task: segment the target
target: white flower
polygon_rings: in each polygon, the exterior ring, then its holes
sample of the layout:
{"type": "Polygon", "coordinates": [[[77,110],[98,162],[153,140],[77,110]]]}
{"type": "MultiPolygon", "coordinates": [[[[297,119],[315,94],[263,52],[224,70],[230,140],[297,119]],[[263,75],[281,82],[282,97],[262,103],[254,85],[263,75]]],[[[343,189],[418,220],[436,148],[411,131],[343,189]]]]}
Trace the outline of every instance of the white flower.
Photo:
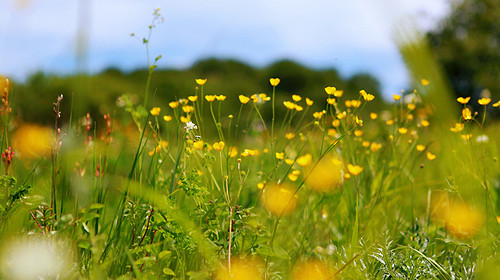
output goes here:
{"type": "Polygon", "coordinates": [[[189,132],[190,131],[198,128],[197,125],[190,121],[188,123],[187,121],[185,128],[186,132],[189,132]]]}

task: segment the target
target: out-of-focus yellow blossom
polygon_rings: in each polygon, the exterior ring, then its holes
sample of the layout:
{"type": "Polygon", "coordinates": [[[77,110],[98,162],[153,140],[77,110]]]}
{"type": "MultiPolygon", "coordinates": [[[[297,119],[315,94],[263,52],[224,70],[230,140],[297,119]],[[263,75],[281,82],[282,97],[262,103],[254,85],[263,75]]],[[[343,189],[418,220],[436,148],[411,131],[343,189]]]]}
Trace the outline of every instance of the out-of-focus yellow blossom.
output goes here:
{"type": "Polygon", "coordinates": [[[300,170],[292,170],[290,174],[288,174],[288,178],[290,181],[295,182],[298,178],[298,177],[300,174],[300,170]]]}
{"type": "Polygon", "coordinates": [[[305,184],[313,190],[320,192],[327,192],[337,190],[341,185],[343,181],[342,166],[342,162],[335,157],[330,156],[326,156],[320,160],[317,164],[312,166],[304,171],[306,179],[305,184]]]}
{"type": "Polygon", "coordinates": [[[258,150],[248,149],[244,149],[244,150],[241,154],[242,157],[252,157],[258,155],[260,152],[258,150]]]}
{"type": "Polygon", "coordinates": [[[166,116],[163,116],[163,118],[166,122],[170,122],[172,120],[172,116],[168,115],[164,115],[166,116]]]}
{"type": "Polygon", "coordinates": [[[407,108],[411,111],[413,111],[416,107],[417,106],[413,103],[411,103],[407,105],[407,108]]]}
{"type": "Polygon", "coordinates": [[[248,97],[243,95],[239,95],[239,101],[243,104],[245,104],[249,102],[250,100],[250,98],[248,97]]]}
{"type": "Polygon", "coordinates": [[[182,110],[186,113],[190,113],[194,111],[194,107],[193,106],[185,105],[187,106],[182,106],[182,110]]]}
{"type": "Polygon", "coordinates": [[[215,273],[215,280],[259,280],[264,279],[264,266],[262,262],[255,257],[234,257],[231,259],[230,270],[227,263],[220,264],[215,273]]]}
{"type": "Polygon", "coordinates": [[[186,116],[180,116],[180,120],[182,123],[186,123],[190,121],[190,116],[184,117],[186,116]]]}
{"type": "Polygon", "coordinates": [[[153,107],[150,111],[151,115],[156,116],[158,116],[160,114],[161,108],[159,107],[153,107]]]}
{"type": "Polygon", "coordinates": [[[393,97],[394,101],[399,101],[401,99],[401,95],[393,94],[393,97]]]}
{"type": "Polygon", "coordinates": [[[224,101],[227,97],[224,95],[217,95],[216,98],[218,101],[224,101]]]}
{"type": "Polygon", "coordinates": [[[450,128],[450,131],[455,132],[459,132],[463,130],[464,128],[464,124],[462,123],[455,123],[455,126],[450,128]]]}
{"type": "Polygon", "coordinates": [[[302,100],[302,97],[299,95],[294,95],[296,94],[292,95],[292,99],[296,102],[298,102],[302,100]]]}
{"type": "Polygon", "coordinates": [[[251,97],[252,101],[255,103],[260,103],[265,102],[271,100],[271,97],[268,97],[265,93],[261,93],[259,94],[253,94],[251,97]]]}
{"type": "Polygon", "coordinates": [[[277,86],[280,82],[280,79],[278,78],[270,78],[270,83],[273,87],[277,86]]]}
{"type": "Polygon", "coordinates": [[[16,153],[16,156],[20,156],[22,158],[34,158],[41,157],[45,155],[50,152],[54,141],[54,135],[52,130],[48,127],[42,126],[35,124],[23,124],[12,134],[12,146],[16,153]]]}
{"type": "Polygon", "coordinates": [[[308,98],[306,98],[306,102],[307,106],[312,106],[313,104],[313,100],[312,100],[308,98]]]}
{"type": "Polygon", "coordinates": [[[346,117],[347,113],[344,111],[342,112],[337,114],[337,118],[340,120],[341,120],[346,117]]]}
{"type": "Polygon", "coordinates": [[[348,164],[347,167],[349,173],[354,176],[358,175],[362,172],[364,168],[360,166],[356,165],[348,164]]]}
{"type": "Polygon", "coordinates": [[[334,279],[334,275],[332,271],[323,263],[318,260],[309,260],[296,263],[292,271],[292,275],[291,280],[303,280],[307,279],[314,280],[327,280],[334,279]]]}
{"type": "Polygon", "coordinates": [[[161,150],[161,149],[166,147],[168,146],[168,142],[161,140],[158,145],[157,145],[155,149],[154,149],[148,153],[151,156],[155,155],[153,154],[158,154],[161,150]]]}
{"type": "Polygon", "coordinates": [[[222,151],[225,145],[226,144],[222,141],[218,142],[215,142],[213,145],[213,149],[215,149],[217,151],[222,151]]]}
{"type": "Polygon", "coordinates": [[[340,125],[340,120],[338,119],[336,119],[332,121],[332,126],[338,128],[340,125]]]}
{"type": "Polygon", "coordinates": [[[345,173],[343,177],[345,181],[346,179],[346,181],[349,180],[351,178],[351,174],[347,173],[345,173]]]}
{"type": "Polygon", "coordinates": [[[264,208],[268,211],[274,215],[278,216],[282,216],[287,215],[294,211],[298,204],[298,197],[295,193],[295,189],[290,185],[286,183],[280,185],[273,183],[269,183],[264,189],[261,198],[261,202],[264,208]]]}
{"type": "Polygon", "coordinates": [[[370,146],[370,150],[373,152],[375,152],[379,150],[380,150],[380,149],[382,146],[382,144],[374,142],[372,142],[370,146]]]}
{"type": "Polygon", "coordinates": [[[295,134],[291,132],[290,133],[286,133],[285,136],[286,139],[290,140],[294,138],[295,136],[295,134]]]}
{"type": "Polygon", "coordinates": [[[276,152],[275,155],[276,158],[282,160],[280,159],[284,159],[284,153],[282,152],[276,152]]]}
{"type": "Polygon", "coordinates": [[[356,130],[358,129],[354,130],[354,135],[358,137],[362,136],[364,133],[362,130],[356,130]]]}
{"type": "Polygon", "coordinates": [[[375,97],[374,95],[370,94],[368,94],[365,90],[361,90],[360,93],[363,96],[364,100],[368,102],[373,100],[375,97]]]}
{"type": "Polygon", "coordinates": [[[337,133],[337,130],[332,128],[331,128],[327,130],[327,135],[331,137],[335,137],[337,133]]]}
{"type": "Polygon", "coordinates": [[[424,87],[425,86],[429,85],[430,82],[426,79],[424,78],[421,79],[421,83],[424,87]]]}
{"type": "Polygon", "coordinates": [[[321,119],[324,113],[321,111],[322,112],[317,112],[313,113],[313,117],[318,120],[321,119]]]}
{"type": "Polygon", "coordinates": [[[352,101],[350,100],[346,100],[345,102],[345,106],[349,108],[352,107],[352,101]]]}
{"type": "Polygon", "coordinates": [[[406,134],[408,131],[408,129],[404,127],[400,127],[398,130],[399,133],[402,134],[406,134]]]}
{"type": "Polygon", "coordinates": [[[471,139],[472,138],[472,134],[463,134],[461,135],[460,135],[462,139],[467,141],[471,139]]]}
{"type": "Polygon", "coordinates": [[[470,101],[471,97],[462,98],[464,97],[458,97],[457,100],[458,102],[465,105],[466,104],[470,101]]]}
{"type": "Polygon", "coordinates": [[[416,146],[416,150],[420,152],[424,151],[426,147],[423,145],[419,144],[416,146]]]}
{"type": "Polygon", "coordinates": [[[266,185],[262,182],[259,182],[257,185],[258,189],[262,190],[265,186],[266,185]]]}
{"type": "Polygon", "coordinates": [[[230,148],[228,154],[231,158],[235,158],[238,154],[238,150],[236,146],[235,148],[234,146],[230,148]]]}
{"type": "Polygon", "coordinates": [[[500,107],[500,101],[498,101],[493,104],[491,105],[494,107],[500,107]]]}
{"type": "Polygon", "coordinates": [[[199,96],[188,96],[188,100],[192,102],[193,102],[197,101],[198,97],[199,96]]]}
{"type": "Polygon", "coordinates": [[[421,126],[426,127],[428,127],[430,124],[431,123],[427,120],[424,119],[420,121],[421,126]]]}
{"type": "Polygon", "coordinates": [[[482,98],[478,100],[478,103],[481,105],[485,106],[487,105],[491,102],[491,98],[482,98]]]}
{"type": "Polygon", "coordinates": [[[359,126],[363,126],[363,121],[360,117],[356,116],[355,119],[355,123],[359,126]]]}
{"type": "Polygon", "coordinates": [[[173,109],[178,107],[179,106],[179,102],[175,101],[171,101],[173,102],[169,102],[169,107],[173,108],[173,109]]]}
{"type": "Polygon", "coordinates": [[[371,145],[370,141],[363,141],[362,143],[362,147],[366,148],[370,147],[370,143],[371,145]]]}
{"type": "Polygon", "coordinates": [[[427,152],[426,156],[428,160],[432,161],[433,160],[436,158],[436,155],[432,154],[431,152],[427,152]]]}
{"type": "Polygon", "coordinates": [[[343,93],[343,90],[336,90],[333,94],[334,96],[338,98],[342,97],[343,93]]]}
{"type": "Polygon", "coordinates": [[[378,114],[373,112],[370,113],[370,117],[373,121],[374,120],[378,118],[378,114]]]}
{"type": "Polygon", "coordinates": [[[393,125],[394,124],[394,120],[390,119],[392,120],[387,120],[386,123],[386,125],[393,125]]]}
{"type": "Polygon", "coordinates": [[[361,100],[351,100],[351,104],[353,108],[359,108],[362,103],[361,100]]]}
{"type": "Polygon", "coordinates": [[[467,121],[472,119],[472,114],[469,108],[464,108],[462,111],[462,115],[463,119],[467,121]]]}
{"type": "Polygon", "coordinates": [[[324,88],[325,92],[329,95],[333,95],[336,91],[336,88],[331,86],[326,87],[324,88]]]}
{"type": "Polygon", "coordinates": [[[195,79],[195,80],[197,84],[202,86],[203,85],[206,83],[207,79],[203,79],[197,78],[199,79],[195,79]]]}
{"type": "Polygon", "coordinates": [[[299,112],[302,111],[303,111],[303,107],[299,105],[296,105],[295,108],[295,110],[299,112]]]}
{"type": "Polygon", "coordinates": [[[294,160],[290,159],[286,158],[288,159],[285,159],[285,163],[288,165],[292,165],[294,162],[294,160]]]}
{"type": "Polygon", "coordinates": [[[335,105],[336,103],[336,102],[335,98],[327,98],[327,103],[331,105],[335,105]]]}
{"type": "Polygon", "coordinates": [[[297,164],[298,164],[303,167],[309,166],[312,162],[312,155],[308,153],[304,155],[297,158],[296,160],[297,164]]]}
{"type": "Polygon", "coordinates": [[[296,104],[290,101],[284,101],[283,103],[286,108],[292,110],[294,110],[296,105],[296,104]]]}
{"type": "Polygon", "coordinates": [[[266,154],[270,151],[269,150],[268,148],[264,148],[263,151],[264,154],[266,154]]]}
{"type": "Polygon", "coordinates": [[[211,102],[215,101],[216,97],[216,95],[205,95],[205,99],[209,102],[211,102]]]}

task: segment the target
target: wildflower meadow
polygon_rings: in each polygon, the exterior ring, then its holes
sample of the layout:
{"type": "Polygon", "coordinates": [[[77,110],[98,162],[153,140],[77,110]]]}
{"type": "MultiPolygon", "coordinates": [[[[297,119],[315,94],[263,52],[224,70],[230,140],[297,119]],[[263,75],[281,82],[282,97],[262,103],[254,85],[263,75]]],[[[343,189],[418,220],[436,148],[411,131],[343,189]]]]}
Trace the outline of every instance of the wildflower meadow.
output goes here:
{"type": "Polygon", "coordinates": [[[500,272],[500,208],[499,123],[491,116],[499,110],[500,102],[486,96],[478,100],[444,97],[436,103],[436,91],[440,90],[440,75],[414,71],[414,89],[392,94],[385,106],[369,106],[380,97],[363,88],[348,92],[334,84],[325,84],[315,97],[287,91],[284,101],[275,94],[284,85],[279,76],[267,77],[267,88],[261,92],[221,92],[211,87],[211,76],[192,76],[191,91],[177,93],[165,103],[158,102],[155,96],[163,94],[150,86],[159,56],[148,65],[148,75],[138,99],[123,92],[107,114],[76,114],[73,96],[54,93],[54,98],[38,105],[54,115],[51,125],[23,121],[8,101],[16,92],[16,85],[3,76],[1,80],[2,174],[0,178],[0,271],[5,279],[406,279],[498,279],[500,272]]]}

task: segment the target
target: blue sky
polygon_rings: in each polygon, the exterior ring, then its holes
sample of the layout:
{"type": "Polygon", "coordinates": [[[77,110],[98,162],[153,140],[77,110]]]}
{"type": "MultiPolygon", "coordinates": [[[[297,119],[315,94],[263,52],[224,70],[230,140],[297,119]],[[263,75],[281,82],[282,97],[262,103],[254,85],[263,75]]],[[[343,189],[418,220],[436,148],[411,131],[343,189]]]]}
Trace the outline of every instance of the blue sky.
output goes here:
{"type": "Polygon", "coordinates": [[[2,0],[0,12],[0,74],[22,80],[35,71],[41,70],[55,73],[70,74],[76,71],[76,58],[79,26],[85,28],[80,34],[87,34],[86,46],[87,52],[86,69],[92,73],[113,66],[128,70],[146,66],[146,51],[140,39],[146,36],[154,8],[160,8],[165,21],[154,28],[152,37],[150,51],[152,57],[162,54],[159,67],[189,67],[195,60],[208,57],[235,58],[257,66],[264,66],[280,59],[292,59],[311,67],[338,69],[342,75],[348,76],[358,72],[367,72],[373,74],[382,82],[384,93],[389,96],[407,86],[408,80],[406,71],[393,39],[394,28],[406,20],[413,19],[421,30],[426,30],[433,27],[449,10],[447,0],[361,0],[339,1],[315,0],[210,0],[200,1],[189,0],[179,1],[141,0],[2,0]],[[79,17],[83,1],[87,3],[83,8],[88,10],[85,17],[79,17]],[[130,33],[135,33],[137,37],[131,38],[130,33]],[[77,24],[83,18],[83,24],[77,24]]]}

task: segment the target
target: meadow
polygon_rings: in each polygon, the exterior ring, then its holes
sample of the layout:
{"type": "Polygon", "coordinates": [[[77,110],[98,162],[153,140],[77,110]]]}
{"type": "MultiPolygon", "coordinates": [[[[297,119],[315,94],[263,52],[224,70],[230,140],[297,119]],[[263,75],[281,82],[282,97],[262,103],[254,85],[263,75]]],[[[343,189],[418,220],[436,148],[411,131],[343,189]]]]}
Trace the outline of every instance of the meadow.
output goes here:
{"type": "Polygon", "coordinates": [[[277,99],[277,90],[287,85],[278,76],[265,78],[267,89],[263,92],[222,94],[216,90],[207,91],[211,78],[191,77],[191,89],[163,104],[154,97],[159,94],[150,85],[159,56],[148,68],[144,91],[139,97],[125,94],[105,105],[111,113],[76,114],[74,96],[61,95],[39,104],[38,109],[53,113],[53,123],[49,125],[20,119],[10,101],[16,93],[16,85],[1,78],[2,154],[3,173],[0,177],[0,271],[5,279],[357,279],[497,279],[500,274],[499,237],[500,183],[498,122],[490,116],[499,110],[500,102],[486,96],[475,100],[463,97],[456,99],[441,94],[442,85],[438,75],[412,71],[416,78],[415,89],[394,94],[388,105],[369,106],[381,98],[364,88],[346,91],[334,84],[326,84],[312,96],[291,91],[277,99]]]}

